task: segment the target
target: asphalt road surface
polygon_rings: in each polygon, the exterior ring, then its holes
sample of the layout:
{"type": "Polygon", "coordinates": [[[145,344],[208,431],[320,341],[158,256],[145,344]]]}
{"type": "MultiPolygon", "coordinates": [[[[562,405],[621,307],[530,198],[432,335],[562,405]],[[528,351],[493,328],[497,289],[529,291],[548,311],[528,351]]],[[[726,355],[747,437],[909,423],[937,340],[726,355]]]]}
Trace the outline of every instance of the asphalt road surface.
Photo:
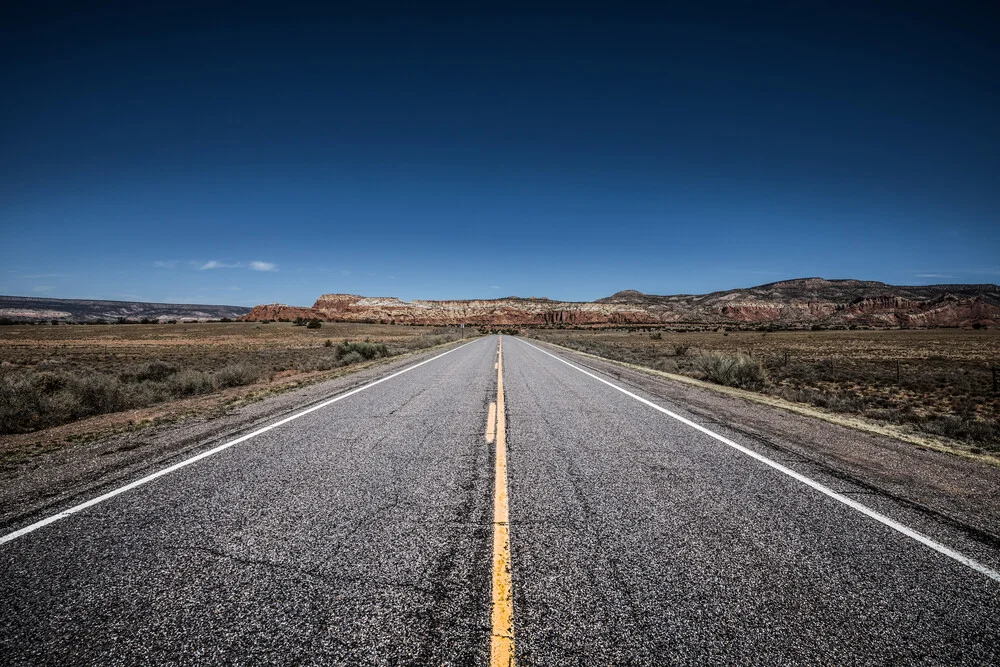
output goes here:
{"type": "Polygon", "coordinates": [[[0,665],[355,664],[483,665],[508,659],[497,653],[497,605],[512,605],[514,660],[521,665],[606,664],[1000,664],[1000,551],[929,519],[795,460],[778,460],[741,436],[737,425],[688,423],[685,408],[566,362],[551,348],[504,336],[499,367],[497,337],[481,338],[276,424],[250,437],[209,449],[202,457],[82,508],[78,507],[0,538],[0,665]],[[505,429],[487,439],[491,404],[504,406],[505,429]],[[498,560],[496,532],[509,527],[509,555],[498,560]],[[512,581],[512,597],[498,590],[505,579],[512,581]],[[505,471],[501,471],[497,447],[506,447],[505,471]]]}

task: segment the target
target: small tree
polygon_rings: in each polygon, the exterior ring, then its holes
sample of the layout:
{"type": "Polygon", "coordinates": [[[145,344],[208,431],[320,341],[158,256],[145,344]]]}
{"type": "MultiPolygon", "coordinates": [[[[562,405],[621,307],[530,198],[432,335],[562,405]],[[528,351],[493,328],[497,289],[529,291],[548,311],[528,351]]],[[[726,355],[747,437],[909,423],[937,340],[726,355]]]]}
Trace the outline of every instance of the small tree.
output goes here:
{"type": "Polygon", "coordinates": [[[306,325],[307,329],[318,329],[322,327],[322,322],[318,319],[310,319],[306,325]]]}

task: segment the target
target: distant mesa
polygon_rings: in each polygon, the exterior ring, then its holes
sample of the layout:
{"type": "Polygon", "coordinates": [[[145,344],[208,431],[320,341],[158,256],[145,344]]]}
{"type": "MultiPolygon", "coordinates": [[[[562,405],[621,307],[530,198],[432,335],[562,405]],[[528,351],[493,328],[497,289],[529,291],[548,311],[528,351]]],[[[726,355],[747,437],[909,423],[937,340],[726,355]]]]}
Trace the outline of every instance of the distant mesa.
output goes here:
{"type": "Polygon", "coordinates": [[[806,278],[700,295],[651,295],[628,289],[593,302],[566,302],[534,297],[473,300],[404,301],[394,297],[370,297],[348,294],[324,294],[310,307],[271,304],[256,306],[241,319],[250,321],[313,318],[330,321],[424,325],[543,326],[592,326],[651,325],[702,328],[709,326],[808,328],[815,325],[825,328],[862,328],[1000,326],[1000,287],[992,284],[968,285],[897,286],[873,281],[806,278]]]}
{"type": "Polygon", "coordinates": [[[226,318],[237,319],[248,314],[251,310],[245,306],[171,304],[119,301],[39,298],[12,296],[0,296],[0,319],[25,322],[38,321],[95,322],[99,321],[114,322],[120,319],[132,321],[147,320],[165,321],[172,320],[216,320],[226,318]]]}

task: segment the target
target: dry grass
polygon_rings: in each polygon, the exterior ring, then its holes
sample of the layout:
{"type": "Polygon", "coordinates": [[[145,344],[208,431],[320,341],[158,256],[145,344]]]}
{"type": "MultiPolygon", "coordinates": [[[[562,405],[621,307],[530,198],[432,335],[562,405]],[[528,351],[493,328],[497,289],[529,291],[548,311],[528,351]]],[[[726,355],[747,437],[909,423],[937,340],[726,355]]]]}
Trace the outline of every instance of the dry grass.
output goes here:
{"type": "Polygon", "coordinates": [[[288,323],[244,323],[235,322],[165,325],[0,326],[0,434],[25,433],[96,415],[140,408],[182,398],[215,393],[226,388],[251,385],[271,380],[274,376],[330,370],[377,358],[388,357],[458,339],[462,334],[456,329],[353,324],[325,324],[319,329],[294,326],[288,323]]]}
{"type": "Polygon", "coordinates": [[[759,332],[671,332],[538,330],[529,335],[600,356],[762,392],[831,410],[896,424],[908,424],[920,430],[969,443],[972,447],[1000,451],[1000,395],[993,391],[991,367],[1000,365],[1000,330],[932,330],[759,332]]]}

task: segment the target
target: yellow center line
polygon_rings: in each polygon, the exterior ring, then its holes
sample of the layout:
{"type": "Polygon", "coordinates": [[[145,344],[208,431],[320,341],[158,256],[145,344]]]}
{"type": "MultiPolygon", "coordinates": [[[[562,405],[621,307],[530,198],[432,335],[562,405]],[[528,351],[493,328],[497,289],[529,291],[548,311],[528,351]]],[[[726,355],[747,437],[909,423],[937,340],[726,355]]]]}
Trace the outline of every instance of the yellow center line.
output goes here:
{"type": "Polygon", "coordinates": [[[492,626],[490,667],[514,667],[514,643],[513,596],[507,482],[506,433],[504,402],[502,341],[498,340],[496,423],[494,513],[493,572],[492,587],[492,626]]]}
{"type": "Polygon", "coordinates": [[[489,406],[488,419],[486,427],[486,439],[487,443],[493,443],[495,435],[496,425],[496,409],[497,407],[496,402],[491,402],[489,406]]]}

